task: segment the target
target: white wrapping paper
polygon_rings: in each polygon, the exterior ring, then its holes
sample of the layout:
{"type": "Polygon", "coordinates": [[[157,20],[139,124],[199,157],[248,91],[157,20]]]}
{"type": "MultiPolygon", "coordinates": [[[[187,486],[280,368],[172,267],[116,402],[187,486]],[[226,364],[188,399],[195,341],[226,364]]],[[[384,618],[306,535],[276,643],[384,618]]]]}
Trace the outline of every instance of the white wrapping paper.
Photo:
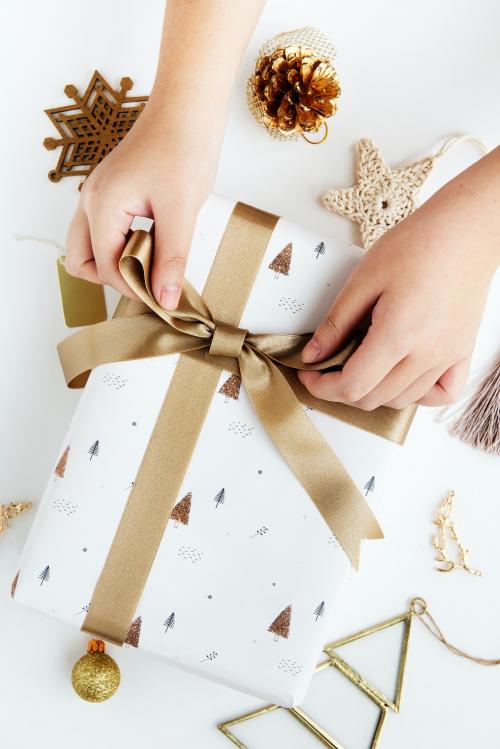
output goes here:
{"type": "MultiPolygon", "coordinates": [[[[351,565],[316,508],[269,439],[243,391],[224,386],[230,375],[224,371],[210,408],[177,501],[185,500],[168,524],[129,633],[129,644],[201,675],[285,706],[299,704],[304,695],[339,602],[339,591],[351,565]]],[[[80,628],[179,356],[175,355],[100,366],[92,372],[58,454],[21,560],[14,596],[18,602],[80,628]]],[[[240,324],[253,332],[305,332],[314,330],[363,251],[280,219],[272,235],[240,324]],[[277,255],[291,243],[291,257],[287,275],[268,268],[277,255]]],[[[380,503],[379,490],[390,459],[401,447],[313,410],[306,410],[370,502],[380,503]]],[[[186,275],[200,293],[235,202],[212,194],[199,214],[186,275]]]]}

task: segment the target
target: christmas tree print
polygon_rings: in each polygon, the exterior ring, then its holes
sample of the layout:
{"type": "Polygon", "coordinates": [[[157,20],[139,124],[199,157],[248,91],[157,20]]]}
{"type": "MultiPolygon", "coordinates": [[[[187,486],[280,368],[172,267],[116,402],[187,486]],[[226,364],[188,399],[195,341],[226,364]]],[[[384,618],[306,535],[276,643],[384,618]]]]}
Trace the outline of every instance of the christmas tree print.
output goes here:
{"type": "Polygon", "coordinates": [[[18,571],[15,576],[11,584],[11,597],[14,598],[17,585],[19,577],[20,571],[18,571]]]}
{"type": "Polygon", "coordinates": [[[184,525],[188,525],[190,513],[192,496],[192,492],[189,492],[176,504],[171,513],[170,518],[175,521],[174,527],[178,527],[181,522],[184,525]]]}
{"type": "Polygon", "coordinates": [[[70,449],[69,444],[65,449],[58,462],[53,472],[58,476],[62,478],[64,475],[68,457],[69,449],[70,449]]]}
{"type": "Polygon", "coordinates": [[[140,616],[133,620],[130,626],[127,636],[125,640],[125,644],[138,648],[139,644],[140,634],[141,630],[142,620],[141,616],[140,616]]]}
{"type": "Polygon", "coordinates": [[[88,454],[90,455],[90,460],[94,457],[98,455],[99,451],[99,442],[97,439],[91,446],[88,450],[88,454]]]}
{"type": "Polygon", "coordinates": [[[287,276],[289,275],[292,255],[292,243],[288,243],[284,248],[273,260],[268,267],[270,269],[275,271],[275,278],[278,278],[279,274],[287,276]]]}
{"type": "Polygon", "coordinates": [[[366,497],[369,493],[374,491],[375,487],[375,476],[371,476],[371,477],[364,486],[365,495],[366,497]]]}
{"type": "Polygon", "coordinates": [[[41,580],[40,585],[41,587],[45,581],[46,582],[50,580],[50,567],[47,565],[38,576],[38,580],[39,578],[41,580]]]}
{"type": "Polygon", "coordinates": [[[290,604],[278,615],[268,628],[268,631],[274,634],[274,640],[278,642],[279,636],[288,639],[291,621],[292,607],[290,604]]]}
{"type": "Polygon", "coordinates": [[[225,396],[225,402],[228,403],[229,399],[238,400],[240,391],[241,383],[241,377],[237,374],[232,374],[223,384],[219,390],[218,393],[225,396]]]}
{"type": "Polygon", "coordinates": [[[173,629],[175,625],[175,613],[173,612],[164,620],[163,625],[165,628],[165,633],[166,635],[169,629],[173,629]]]}
{"type": "Polygon", "coordinates": [[[315,248],[316,255],[316,259],[318,259],[320,255],[324,255],[325,253],[325,245],[323,241],[321,241],[315,248]]]}
{"type": "Polygon", "coordinates": [[[252,536],[251,534],[250,538],[253,538],[257,536],[261,536],[265,534],[269,531],[269,528],[267,526],[263,526],[256,530],[256,531],[252,536]]]}
{"type": "Polygon", "coordinates": [[[315,621],[319,620],[317,619],[324,616],[325,610],[325,602],[321,601],[318,605],[314,611],[315,621]]]}
{"type": "Polygon", "coordinates": [[[77,615],[84,613],[88,613],[90,606],[90,604],[86,604],[82,606],[82,607],[79,611],[74,614],[77,615]]]}
{"type": "Polygon", "coordinates": [[[200,661],[200,663],[202,663],[208,660],[209,661],[213,661],[218,655],[217,651],[212,651],[212,652],[206,655],[205,658],[200,661]]]}
{"type": "Polygon", "coordinates": [[[219,505],[223,504],[225,500],[225,490],[223,487],[216,495],[213,500],[215,504],[215,508],[219,508],[219,505]]]}

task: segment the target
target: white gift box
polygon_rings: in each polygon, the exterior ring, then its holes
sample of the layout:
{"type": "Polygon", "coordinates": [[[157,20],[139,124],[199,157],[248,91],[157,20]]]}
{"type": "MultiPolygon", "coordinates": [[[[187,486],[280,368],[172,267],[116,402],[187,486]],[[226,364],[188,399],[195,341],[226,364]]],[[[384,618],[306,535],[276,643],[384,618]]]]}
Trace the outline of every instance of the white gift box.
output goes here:
{"type": "MultiPolygon", "coordinates": [[[[352,566],[324,520],[271,441],[252,408],[244,389],[226,385],[231,373],[223,371],[182,486],[174,516],[168,523],[133,621],[127,643],[198,674],[284,706],[298,705],[305,694],[337,607],[340,588],[352,566]]],[[[15,588],[16,601],[80,628],[119,522],[179,356],[171,355],[99,366],[92,371],[58,455],[23,554],[15,588]]],[[[302,333],[314,330],[362,254],[361,250],[280,219],[271,237],[239,325],[255,332],[302,333]],[[269,267],[276,256],[291,243],[291,258],[287,276],[269,267]]],[[[309,408],[307,414],[336,453],[369,503],[378,494],[386,469],[398,445],[309,408]]],[[[201,292],[235,202],[212,194],[198,217],[187,269],[188,280],[201,292]]]]}

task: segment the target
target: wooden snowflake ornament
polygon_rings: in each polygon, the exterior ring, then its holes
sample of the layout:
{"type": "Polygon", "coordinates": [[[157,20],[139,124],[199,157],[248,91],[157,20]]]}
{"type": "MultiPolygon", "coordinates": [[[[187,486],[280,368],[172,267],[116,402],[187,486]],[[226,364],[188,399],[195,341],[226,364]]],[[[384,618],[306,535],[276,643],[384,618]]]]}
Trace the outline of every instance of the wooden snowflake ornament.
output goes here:
{"type": "Polygon", "coordinates": [[[86,178],[100,162],[125,136],[132,127],[142,111],[148,96],[128,96],[127,92],[133,87],[133,81],[128,77],[121,78],[119,90],[113,89],[100,72],[95,71],[84,93],[81,97],[73,84],[65,86],[64,93],[76,103],[45,110],[61,137],[57,139],[49,137],[44,140],[44,145],[48,150],[61,149],[56,167],[48,173],[49,180],[56,182],[66,176],[76,176],[86,178]]]}

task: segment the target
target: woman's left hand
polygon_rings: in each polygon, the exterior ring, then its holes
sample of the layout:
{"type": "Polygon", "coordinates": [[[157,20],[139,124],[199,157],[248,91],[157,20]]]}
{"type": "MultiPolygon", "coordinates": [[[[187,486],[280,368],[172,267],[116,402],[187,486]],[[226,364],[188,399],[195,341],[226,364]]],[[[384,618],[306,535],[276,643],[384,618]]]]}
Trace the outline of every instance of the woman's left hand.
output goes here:
{"type": "Polygon", "coordinates": [[[414,402],[432,407],[453,402],[461,392],[467,379],[472,351],[490,283],[500,258],[500,147],[490,154],[447,185],[419,209],[376,242],[350,277],[302,354],[304,363],[320,361],[334,353],[365,318],[371,314],[371,323],[365,338],[340,372],[322,373],[310,370],[299,372],[300,380],[312,394],[324,400],[344,402],[365,410],[372,410],[382,405],[400,409],[414,402]]]}

